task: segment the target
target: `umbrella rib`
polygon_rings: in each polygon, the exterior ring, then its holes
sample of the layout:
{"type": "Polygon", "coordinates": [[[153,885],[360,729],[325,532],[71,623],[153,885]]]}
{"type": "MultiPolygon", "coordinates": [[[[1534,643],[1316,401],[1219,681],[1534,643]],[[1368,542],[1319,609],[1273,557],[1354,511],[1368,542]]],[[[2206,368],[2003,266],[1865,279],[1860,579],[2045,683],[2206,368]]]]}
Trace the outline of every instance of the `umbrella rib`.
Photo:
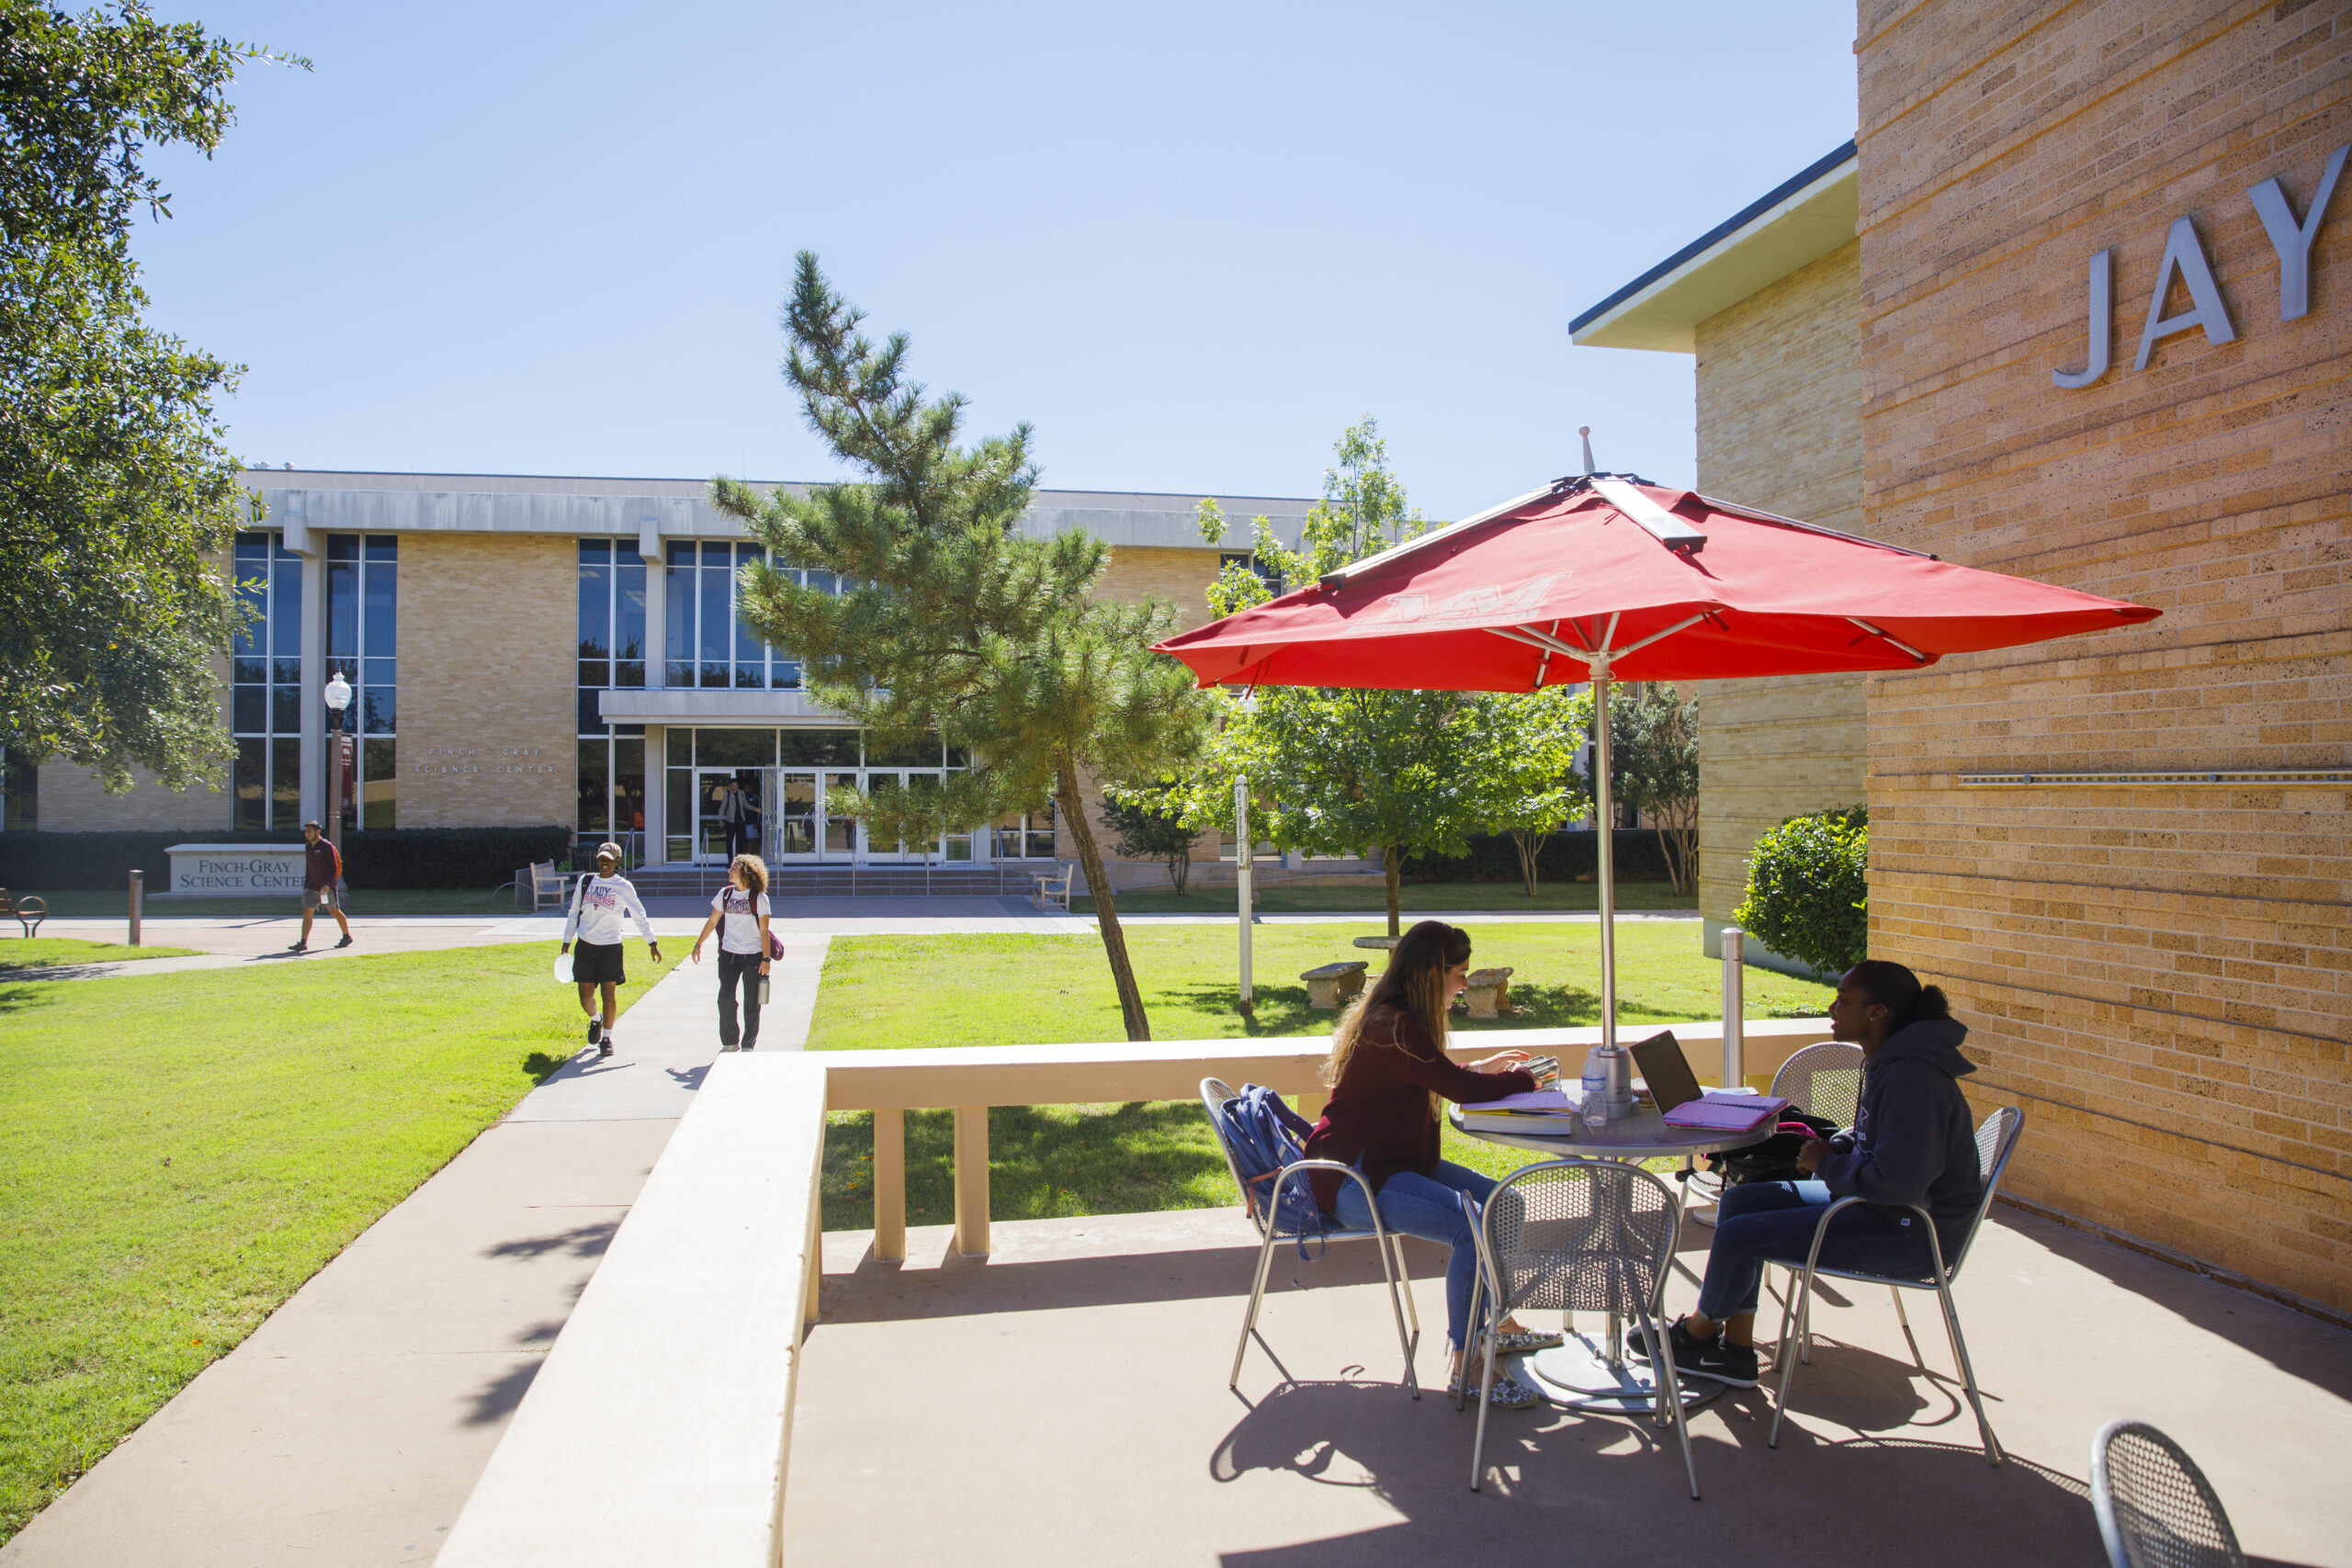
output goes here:
{"type": "Polygon", "coordinates": [[[1532,626],[1510,628],[1488,626],[1482,628],[1490,634],[1544,650],[1548,655],[1555,652],[1566,654],[1582,660],[1588,657],[1588,651],[1532,626]]]}
{"type": "Polygon", "coordinates": [[[1708,619],[1708,614],[1703,612],[1693,615],[1676,624],[1612,653],[1611,659],[1623,658],[1708,619]]]}
{"type": "Polygon", "coordinates": [[[1849,622],[1872,636],[1882,638],[1922,665],[1931,662],[1923,652],[1895,637],[1867,620],[1857,616],[1848,616],[1849,622]]]}

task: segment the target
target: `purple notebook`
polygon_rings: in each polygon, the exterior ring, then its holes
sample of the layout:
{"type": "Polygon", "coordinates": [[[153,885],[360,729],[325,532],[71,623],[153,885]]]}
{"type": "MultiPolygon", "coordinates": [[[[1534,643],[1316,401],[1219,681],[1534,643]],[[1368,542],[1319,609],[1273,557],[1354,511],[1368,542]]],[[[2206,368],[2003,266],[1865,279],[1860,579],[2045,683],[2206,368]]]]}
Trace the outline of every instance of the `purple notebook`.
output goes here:
{"type": "Polygon", "coordinates": [[[1751,1130],[1776,1117],[1790,1103],[1785,1098],[1759,1096],[1710,1096],[1684,1102],[1664,1114],[1666,1125],[1690,1129],[1740,1132],[1751,1130]]]}

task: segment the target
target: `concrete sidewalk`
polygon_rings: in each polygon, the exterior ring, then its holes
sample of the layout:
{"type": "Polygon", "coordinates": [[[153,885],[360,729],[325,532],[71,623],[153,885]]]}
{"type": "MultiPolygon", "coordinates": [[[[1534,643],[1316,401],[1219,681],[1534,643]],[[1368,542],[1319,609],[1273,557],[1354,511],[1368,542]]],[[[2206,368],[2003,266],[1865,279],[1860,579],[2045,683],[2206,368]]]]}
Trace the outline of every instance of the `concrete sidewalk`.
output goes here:
{"type": "MultiPolygon", "coordinates": [[[[621,1017],[615,1057],[576,1056],[322,1269],[237,1348],[201,1374],[0,1551],[4,1568],[257,1568],[430,1562],[538,1367],[717,1053],[717,964],[676,967],[621,1017]]],[[[761,1049],[801,1045],[823,951],[810,942],[791,956],[761,1049]]]]}

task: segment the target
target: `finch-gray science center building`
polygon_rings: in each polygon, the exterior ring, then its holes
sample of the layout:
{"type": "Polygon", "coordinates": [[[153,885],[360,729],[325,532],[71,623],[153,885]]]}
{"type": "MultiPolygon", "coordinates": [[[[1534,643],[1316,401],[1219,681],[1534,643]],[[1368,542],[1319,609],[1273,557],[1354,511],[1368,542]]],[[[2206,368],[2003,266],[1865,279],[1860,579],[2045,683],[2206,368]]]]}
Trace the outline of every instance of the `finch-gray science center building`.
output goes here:
{"type": "MultiPolygon", "coordinates": [[[[339,672],[353,693],[341,720],[356,764],[344,804],[347,829],[571,826],[582,844],[618,840],[639,864],[715,863],[754,840],[788,884],[792,868],[890,863],[970,867],[1052,860],[1069,850],[1050,803],[922,845],[873,842],[859,823],[827,815],[825,792],[838,785],[886,790],[967,763],[939,744],[886,750],[808,696],[790,650],[765,646],[737,615],[737,572],[761,547],[709,504],[702,480],[263,471],[243,477],[266,504],[265,525],[236,536],[232,572],[256,617],[234,647],[223,702],[235,754],[227,789],[169,793],[142,778],[128,795],[107,795],[88,771],[61,761],[8,771],[9,828],[292,834],[305,818],[327,817],[332,716],[321,694],[339,672]]],[[[1264,513],[1279,536],[1295,542],[1310,502],[1218,496],[1230,525],[1223,542],[1200,537],[1195,496],[1040,491],[1020,528],[1041,536],[1083,528],[1112,547],[1101,595],[1172,602],[1189,625],[1208,619],[1203,592],[1228,558],[1247,558],[1249,519],[1264,513]]],[[[830,573],[808,571],[809,586],[831,587],[830,573]]]]}

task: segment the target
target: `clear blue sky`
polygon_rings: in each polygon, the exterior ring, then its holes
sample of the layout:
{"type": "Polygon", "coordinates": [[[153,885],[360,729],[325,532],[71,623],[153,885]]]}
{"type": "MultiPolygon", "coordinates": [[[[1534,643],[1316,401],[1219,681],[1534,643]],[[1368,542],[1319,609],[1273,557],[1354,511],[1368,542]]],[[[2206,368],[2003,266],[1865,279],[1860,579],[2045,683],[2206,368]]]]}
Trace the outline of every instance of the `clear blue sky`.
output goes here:
{"type": "Polygon", "coordinates": [[[227,412],[233,448],[249,461],[325,468],[804,479],[834,471],[780,382],[777,312],[795,250],[810,247],[877,331],[909,331],[922,379],[968,395],[975,434],[1032,422],[1048,487],[1312,495],[1343,425],[1375,413],[1412,498],[1430,517],[1456,516],[1577,468],[1576,426],[1591,423],[1600,464],[1687,484],[1693,469],[1689,358],[1570,347],[1567,319],[1853,134],[1852,4],[1419,6],[895,6],[338,5],[162,0],[160,13],[311,58],[311,73],[255,64],[235,85],[240,120],[213,161],[163,157],[177,215],[137,237],[159,324],[251,368],[227,412]]]}

